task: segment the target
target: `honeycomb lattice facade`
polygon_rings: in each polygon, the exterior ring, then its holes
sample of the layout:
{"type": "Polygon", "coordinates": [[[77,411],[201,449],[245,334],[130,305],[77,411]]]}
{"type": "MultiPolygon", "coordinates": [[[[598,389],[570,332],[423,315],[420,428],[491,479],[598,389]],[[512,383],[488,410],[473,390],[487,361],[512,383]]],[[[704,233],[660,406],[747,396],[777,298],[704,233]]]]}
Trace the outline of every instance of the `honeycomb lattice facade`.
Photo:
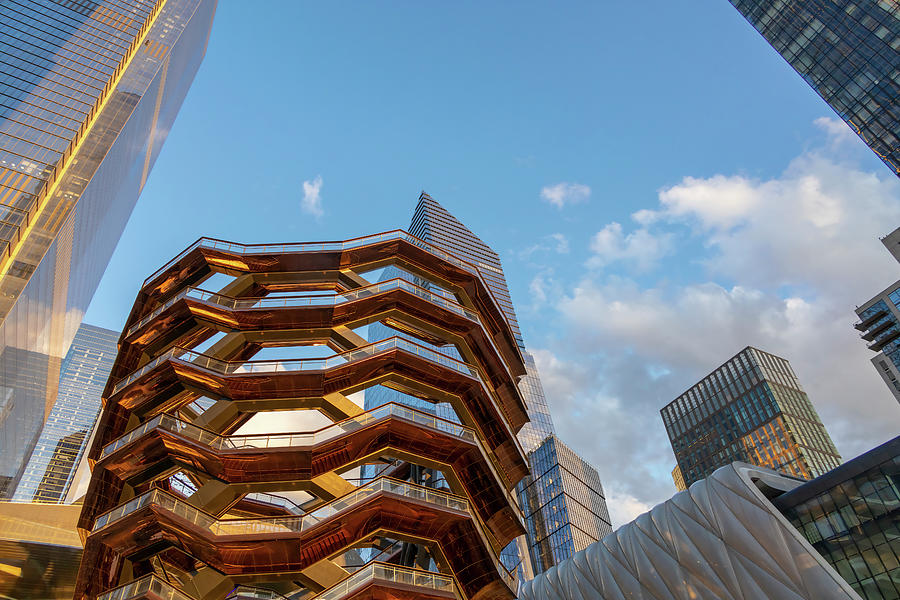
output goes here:
{"type": "Polygon", "coordinates": [[[510,492],[529,469],[516,435],[528,418],[516,383],[526,371],[514,335],[476,267],[399,230],[344,242],[248,246],[202,238],[145,281],[120,338],[119,353],[103,396],[104,406],[90,456],[93,474],[78,526],[86,547],[76,586],[76,599],[174,598],[199,600],[233,598],[417,598],[512,599],[518,583],[499,561],[500,549],[525,531],[522,518],[510,492]],[[347,396],[375,385],[393,387],[426,400],[450,404],[460,419],[458,424],[394,403],[364,411],[347,396]],[[248,433],[261,421],[254,416],[268,411],[315,411],[331,420],[325,427],[291,433],[248,433]],[[380,321],[404,335],[366,341],[360,328],[380,321]],[[411,276],[370,284],[364,274],[390,265],[411,276]],[[353,479],[357,468],[375,464],[380,476],[370,480],[353,479]],[[434,346],[455,345],[463,362],[434,350],[434,346]],[[199,288],[221,278],[229,281],[217,292],[199,288]],[[304,358],[259,360],[265,354],[291,355],[304,358]],[[308,358],[316,345],[333,356],[308,358]],[[414,276],[430,282],[427,290],[410,283],[414,276]]]}

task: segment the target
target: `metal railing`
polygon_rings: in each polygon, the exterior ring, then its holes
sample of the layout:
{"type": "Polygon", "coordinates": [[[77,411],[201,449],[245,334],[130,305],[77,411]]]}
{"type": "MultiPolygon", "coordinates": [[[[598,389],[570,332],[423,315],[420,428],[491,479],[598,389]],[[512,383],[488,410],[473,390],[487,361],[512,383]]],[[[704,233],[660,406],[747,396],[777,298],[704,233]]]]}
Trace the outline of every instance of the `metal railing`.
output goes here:
{"type": "MultiPolygon", "coordinates": [[[[341,600],[360,587],[372,581],[380,581],[403,584],[429,590],[448,592],[459,598],[454,578],[444,574],[379,562],[371,562],[361,569],[332,587],[314,596],[309,600],[341,600]]],[[[153,573],[100,595],[97,600],[129,600],[143,596],[149,592],[164,600],[193,600],[190,596],[179,590],[153,573]]],[[[256,587],[243,585],[237,587],[227,596],[226,600],[284,600],[289,597],[274,591],[256,587]]]]}
{"type": "Polygon", "coordinates": [[[189,298],[214,304],[235,310],[313,306],[330,306],[353,301],[377,294],[400,289],[411,293],[441,307],[474,321],[480,322],[478,315],[474,312],[457,303],[414,284],[402,278],[396,278],[344,292],[299,294],[289,296],[246,298],[236,298],[190,286],[174,296],[129,328],[126,333],[126,337],[137,331],[181,299],[189,298]]]}
{"type": "Polygon", "coordinates": [[[412,244],[483,279],[478,267],[408,233],[400,229],[341,241],[284,243],[280,244],[241,244],[213,238],[202,237],[160,268],[144,281],[144,286],[197,248],[217,249],[244,255],[296,252],[329,251],[340,251],[393,240],[402,240],[412,244]]]}
{"type": "Polygon", "coordinates": [[[321,370],[330,368],[364,359],[395,349],[399,349],[418,356],[437,364],[451,368],[470,377],[481,380],[480,376],[476,367],[402,338],[396,336],[326,358],[249,361],[227,361],[180,347],[174,347],[117,382],[113,388],[113,395],[165,361],[175,359],[227,375],[237,373],[245,374],[321,370]]]}
{"type": "Polygon", "coordinates": [[[473,429],[397,403],[387,403],[354,416],[311,432],[272,434],[257,434],[222,436],[165,413],[156,416],[107,445],[101,451],[100,460],[156,429],[164,429],[192,439],[218,450],[248,448],[274,448],[311,446],[367,426],[374,422],[390,417],[400,418],[472,442],[477,440],[473,429]]]}
{"type": "Polygon", "coordinates": [[[354,506],[379,493],[388,493],[426,502],[433,505],[470,514],[468,500],[456,495],[386,477],[382,477],[304,515],[285,517],[219,520],[213,515],[199,509],[182,499],[162,489],[155,488],[99,516],[95,521],[92,532],[96,532],[149,505],[154,505],[174,514],[199,527],[210,530],[215,536],[297,532],[301,532],[354,506]]]}

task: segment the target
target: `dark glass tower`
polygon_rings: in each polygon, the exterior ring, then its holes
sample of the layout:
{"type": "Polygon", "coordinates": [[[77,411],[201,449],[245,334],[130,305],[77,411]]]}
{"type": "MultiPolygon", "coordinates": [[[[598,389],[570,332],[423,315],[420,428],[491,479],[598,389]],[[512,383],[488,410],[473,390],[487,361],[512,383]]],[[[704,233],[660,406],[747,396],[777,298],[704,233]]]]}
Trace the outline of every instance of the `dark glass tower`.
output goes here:
{"type": "Polygon", "coordinates": [[[729,0],[803,78],[872,149],[895,174],[900,175],[900,63],[900,4],[891,0],[729,0]]]}
{"type": "Polygon", "coordinates": [[[811,544],[861,597],[870,600],[892,600],[900,598],[900,436],[846,463],[835,469],[776,498],[773,502],[811,544]]]}
{"type": "Polygon", "coordinates": [[[62,365],[59,387],[59,395],[28,462],[13,496],[15,501],[60,502],[65,499],[96,422],[101,406],[101,395],[112,367],[117,350],[118,332],[83,323],[76,334],[62,365]]]}
{"type": "MultiPolygon", "coordinates": [[[[410,225],[410,233],[477,266],[487,286],[504,313],[524,359],[527,373],[518,384],[530,418],[517,436],[532,465],[531,472],[517,487],[518,500],[524,514],[528,531],[525,539],[508,547],[502,556],[509,568],[523,559],[521,573],[525,577],[540,573],[612,531],[602,487],[596,470],[557,438],[534,359],[526,350],[498,254],[429,195],[422,192],[410,225]]],[[[365,405],[367,410],[388,402],[399,402],[434,412],[445,419],[457,420],[448,405],[433,406],[399,391],[379,386],[367,391],[365,405]]],[[[389,328],[381,323],[370,326],[369,339],[380,339],[388,335],[389,328]]],[[[395,268],[384,272],[380,278],[408,277],[425,286],[429,284],[395,268]]],[[[442,352],[458,358],[455,349],[444,347],[442,352]]]]}
{"type": "Polygon", "coordinates": [[[216,5],[216,0],[90,0],[78,1],[18,0],[0,3],[0,498],[12,492],[57,398],[60,366],[204,54],[216,5]]]}
{"type": "MultiPolygon", "coordinates": [[[[738,461],[768,467],[805,479],[812,479],[838,466],[841,459],[831,439],[787,360],[748,346],[660,411],[675,454],[683,485],[687,486],[708,476],[719,467],[738,461]]],[[[672,476],[679,482],[675,471],[672,476]]]]}

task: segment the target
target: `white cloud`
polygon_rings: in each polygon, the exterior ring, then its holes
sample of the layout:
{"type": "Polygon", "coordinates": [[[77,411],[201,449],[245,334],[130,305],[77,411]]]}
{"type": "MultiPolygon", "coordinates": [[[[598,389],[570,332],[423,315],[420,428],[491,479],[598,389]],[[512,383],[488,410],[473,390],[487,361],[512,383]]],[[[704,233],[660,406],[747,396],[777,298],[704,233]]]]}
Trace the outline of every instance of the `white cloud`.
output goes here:
{"type": "Polygon", "coordinates": [[[672,495],[675,490],[669,474],[675,462],[658,410],[746,345],[753,345],[789,359],[844,458],[852,458],[900,431],[900,408],[868,360],[872,355],[851,325],[855,307],[900,277],[900,268],[876,238],[900,226],[900,183],[892,175],[863,172],[828,155],[828,147],[795,158],[780,176],[761,181],[737,176],[688,177],[659,193],[659,203],[631,215],[641,228],[627,234],[619,223],[611,223],[591,239],[592,261],[600,265],[616,260],[645,264],[701,260],[707,271],[686,281],[646,281],[592,271],[566,290],[556,281],[554,296],[543,277],[532,282],[532,294],[546,299],[544,318],[554,321],[553,334],[534,353],[560,437],[598,467],[617,525],[672,495]],[[673,242],[687,227],[700,243],[679,249],[673,242]]]}
{"type": "Polygon", "coordinates": [[[729,228],[754,211],[758,198],[754,191],[753,183],[741,177],[728,177],[717,175],[707,179],[700,179],[692,177],[685,177],[682,183],[661,191],[659,197],[665,215],[674,218],[683,217],[689,220],[697,220],[703,227],[729,228]]]}
{"type": "Polygon", "coordinates": [[[624,235],[621,224],[614,222],[607,225],[593,236],[590,243],[592,254],[587,263],[589,267],[600,268],[619,261],[629,263],[639,271],[649,270],[658,260],[668,253],[671,243],[672,234],[653,235],[645,227],[624,235]]]}
{"type": "Polygon", "coordinates": [[[517,253],[520,259],[528,259],[537,253],[548,252],[553,252],[557,254],[566,254],[570,252],[570,246],[568,238],[563,233],[553,233],[543,237],[539,242],[521,250],[517,253]]]}
{"type": "Polygon", "coordinates": [[[814,121],[814,124],[827,134],[832,148],[847,144],[864,148],[869,151],[865,145],[852,128],[840,119],[827,117],[820,117],[814,121]]]}
{"type": "Polygon", "coordinates": [[[542,199],[561,210],[565,205],[581,203],[587,201],[591,193],[591,188],[586,185],[578,183],[561,182],[553,185],[542,187],[540,194],[542,199]]]}
{"type": "Polygon", "coordinates": [[[323,185],[323,178],[318,174],[312,181],[307,180],[303,181],[303,197],[301,201],[301,210],[305,213],[312,215],[317,218],[321,217],[324,213],[322,206],[320,193],[323,185]]]}
{"type": "Polygon", "coordinates": [[[646,209],[640,209],[631,215],[632,219],[639,224],[646,227],[654,223],[659,219],[660,213],[657,211],[646,209]]]}

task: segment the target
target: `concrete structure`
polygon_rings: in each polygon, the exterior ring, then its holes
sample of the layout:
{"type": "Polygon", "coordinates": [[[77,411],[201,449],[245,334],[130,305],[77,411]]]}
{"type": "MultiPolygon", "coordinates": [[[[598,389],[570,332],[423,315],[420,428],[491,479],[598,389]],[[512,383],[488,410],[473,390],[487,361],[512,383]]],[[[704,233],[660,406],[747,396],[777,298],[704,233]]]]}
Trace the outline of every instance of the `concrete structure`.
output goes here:
{"type": "Polygon", "coordinates": [[[768,498],[799,486],[802,482],[781,476],[771,470],[741,463],[724,467],[619,529],[614,533],[524,585],[519,594],[519,600],[670,600],[674,598],[692,598],[716,600],[859,600],[859,596],[778,510],[768,498]]]}
{"type": "Polygon", "coordinates": [[[104,397],[105,403],[90,454],[92,477],[78,525],[86,546],[75,589],[75,600],[143,598],[221,599],[237,588],[238,597],[401,598],[451,598],[457,593],[470,600],[512,600],[518,584],[499,559],[501,550],[526,531],[511,489],[529,472],[526,457],[516,437],[529,418],[516,381],[527,371],[516,340],[479,267],[399,230],[342,242],[247,245],[202,238],[146,280],[127,321],[104,397]],[[347,396],[380,384],[453,409],[455,422],[394,402],[363,411],[347,396]],[[329,424],[283,433],[248,433],[240,428],[259,422],[258,414],[284,410],[286,421],[314,411],[329,424]],[[430,290],[399,278],[372,284],[364,274],[392,265],[429,282],[430,290]],[[361,337],[359,330],[383,321],[406,333],[371,342],[361,337]],[[354,473],[359,466],[380,467],[380,477],[357,484],[354,473]],[[424,343],[454,346],[459,358],[435,351],[424,343]],[[218,279],[228,281],[217,293],[199,288],[218,279]]]}
{"type": "Polygon", "coordinates": [[[869,146],[894,173],[900,176],[900,91],[900,71],[897,67],[897,54],[900,49],[900,8],[895,1],[879,0],[729,0],[739,11],[800,75],[869,146]]]}
{"type": "Polygon", "coordinates": [[[748,346],[689,389],[660,411],[680,469],[672,474],[677,486],[688,487],[722,466],[738,460],[779,470],[804,479],[811,479],[839,465],[840,457],[820,419],[787,360],[748,346]]]}
{"type": "Polygon", "coordinates": [[[74,2],[18,1],[0,3],[0,331],[0,498],[11,496],[57,398],[60,366],[204,54],[216,5],[216,0],[94,0],[74,2]]]}
{"type": "MultiPolygon", "coordinates": [[[[877,354],[870,359],[877,372],[882,378],[895,398],[900,402],[900,280],[897,280],[881,292],[859,307],[855,311],[859,319],[853,326],[860,332],[860,337],[869,344],[866,346],[877,354]]],[[[900,262],[900,228],[897,228],[881,240],[887,250],[900,262]]]]}

